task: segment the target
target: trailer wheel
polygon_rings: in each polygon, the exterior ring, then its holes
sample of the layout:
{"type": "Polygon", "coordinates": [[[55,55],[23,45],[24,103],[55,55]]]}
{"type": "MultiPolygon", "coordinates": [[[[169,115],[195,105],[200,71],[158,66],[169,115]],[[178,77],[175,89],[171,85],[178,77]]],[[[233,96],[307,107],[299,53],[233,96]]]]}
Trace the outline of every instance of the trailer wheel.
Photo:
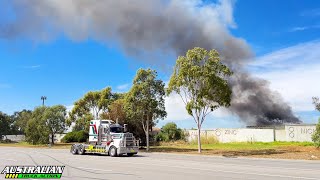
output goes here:
{"type": "Polygon", "coordinates": [[[73,155],[79,154],[78,153],[78,149],[76,145],[75,144],[71,146],[71,150],[70,150],[73,155]]]}
{"type": "Polygon", "coordinates": [[[78,153],[81,155],[85,154],[85,149],[83,145],[81,143],[78,147],[78,153]]]}
{"type": "Polygon", "coordinates": [[[109,155],[112,157],[116,157],[117,155],[117,151],[116,147],[112,146],[109,150],[109,155]]]}

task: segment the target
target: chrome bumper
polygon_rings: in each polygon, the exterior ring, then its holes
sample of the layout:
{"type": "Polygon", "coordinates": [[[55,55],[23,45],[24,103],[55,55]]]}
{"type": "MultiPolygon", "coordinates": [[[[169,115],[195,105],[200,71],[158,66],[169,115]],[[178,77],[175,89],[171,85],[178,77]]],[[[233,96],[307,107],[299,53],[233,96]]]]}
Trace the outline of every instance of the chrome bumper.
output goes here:
{"type": "Polygon", "coordinates": [[[139,147],[138,146],[134,146],[132,147],[120,147],[118,148],[118,152],[116,153],[121,154],[133,153],[137,154],[139,150],[139,147]]]}

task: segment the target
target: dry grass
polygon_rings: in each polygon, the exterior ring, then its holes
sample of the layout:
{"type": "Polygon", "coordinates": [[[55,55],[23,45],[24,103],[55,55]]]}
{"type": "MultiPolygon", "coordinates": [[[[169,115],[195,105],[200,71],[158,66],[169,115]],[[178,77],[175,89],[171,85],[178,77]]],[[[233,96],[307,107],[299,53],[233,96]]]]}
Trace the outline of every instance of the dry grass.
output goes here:
{"type": "MultiPolygon", "coordinates": [[[[301,159],[316,160],[320,160],[320,149],[314,148],[313,143],[307,142],[279,142],[263,143],[259,142],[251,143],[216,143],[212,143],[202,144],[202,155],[215,155],[229,157],[255,157],[266,158],[289,159],[301,159]]],[[[194,142],[189,143],[181,141],[177,142],[163,143],[159,146],[155,146],[151,147],[151,152],[163,152],[176,153],[193,154],[197,154],[197,144],[194,142]]],[[[210,142],[210,140],[207,141],[210,142]]]]}

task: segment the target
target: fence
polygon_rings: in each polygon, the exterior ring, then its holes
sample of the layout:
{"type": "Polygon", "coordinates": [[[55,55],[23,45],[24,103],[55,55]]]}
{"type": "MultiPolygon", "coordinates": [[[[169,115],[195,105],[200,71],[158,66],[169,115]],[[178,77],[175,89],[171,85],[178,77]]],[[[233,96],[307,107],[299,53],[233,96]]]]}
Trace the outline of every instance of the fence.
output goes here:
{"type": "MultiPolygon", "coordinates": [[[[317,125],[285,125],[282,129],[274,128],[268,128],[270,129],[265,128],[261,129],[247,128],[236,128],[228,129],[222,128],[210,130],[201,130],[201,136],[206,138],[211,137],[215,137],[218,141],[222,143],[235,142],[262,142],[285,141],[291,141],[308,142],[312,142],[311,136],[315,131],[317,125]]],[[[191,140],[197,139],[198,134],[197,130],[186,130],[188,141],[193,141],[191,140]]]]}
{"type": "MultiPolygon", "coordinates": [[[[3,135],[3,138],[1,139],[5,140],[8,139],[14,142],[18,142],[25,141],[25,135],[3,135]]],[[[55,143],[60,142],[61,142],[61,139],[67,134],[55,134],[54,141],[55,143]]]]}

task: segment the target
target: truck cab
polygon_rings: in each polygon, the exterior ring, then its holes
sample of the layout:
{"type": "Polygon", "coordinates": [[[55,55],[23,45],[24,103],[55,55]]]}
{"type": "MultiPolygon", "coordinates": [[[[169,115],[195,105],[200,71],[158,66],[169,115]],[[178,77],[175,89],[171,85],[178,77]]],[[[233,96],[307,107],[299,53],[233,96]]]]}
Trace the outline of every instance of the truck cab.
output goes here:
{"type": "Polygon", "coordinates": [[[133,155],[138,153],[139,147],[139,141],[136,140],[132,133],[126,132],[126,128],[118,124],[111,120],[90,120],[89,137],[89,144],[74,144],[71,148],[71,153],[75,154],[96,153],[107,154],[111,156],[120,156],[125,154],[129,156],[133,156],[133,155]]]}

